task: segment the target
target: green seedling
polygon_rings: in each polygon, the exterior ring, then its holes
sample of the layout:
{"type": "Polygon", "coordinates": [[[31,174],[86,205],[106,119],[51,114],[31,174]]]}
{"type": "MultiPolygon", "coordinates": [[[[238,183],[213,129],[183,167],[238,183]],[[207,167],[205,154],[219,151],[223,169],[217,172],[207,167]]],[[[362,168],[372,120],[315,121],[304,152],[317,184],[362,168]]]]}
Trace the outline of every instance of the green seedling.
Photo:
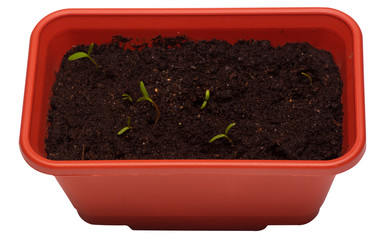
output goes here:
{"type": "Polygon", "coordinates": [[[210,97],[210,91],[208,90],[206,90],[205,95],[205,99],[200,109],[204,109],[205,108],[210,97]]]}
{"type": "Polygon", "coordinates": [[[130,124],[130,118],[128,118],[127,122],[127,126],[121,129],[118,133],[118,135],[121,135],[127,131],[131,129],[133,129],[133,128],[130,124]]]}
{"type": "Polygon", "coordinates": [[[310,81],[310,85],[312,85],[312,79],[310,75],[311,74],[309,74],[302,72],[301,73],[301,74],[307,77],[310,81]]]}
{"type": "Polygon", "coordinates": [[[219,134],[213,137],[213,138],[208,142],[211,143],[216,140],[220,138],[225,138],[229,140],[232,145],[233,143],[233,142],[231,138],[229,136],[228,138],[228,133],[231,128],[235,125],[236,125],[236,123],[232,123],[228,125],[226,129],[224,134],[219,134]]]}
{"type": "Polygon", "coordinates": [[[155,123],[156,125],[158,121],[160,116],[160,112],[158,107],[156,103],[151,99],[144,85],[143,81],[141,81],[140,84],[140,89],[143,95],[143,96],[138,99],[137,102],[143,101],[147,101],[151,102],[156,109],[157,113],[157,115],[155,123]]]}
{"type": "Polygon", "coordinates": [[[77,52],[69,56],[68,59],[69,60],[71,61],[76,60],[78,59],[87,57],[88,58],[95,64],[96,68],[99,68],[99,66],[96,62],[90,55],[92,51],[94,44],[95,43],[91,43],[88,50],[88,53],[82,52],[77,52]]]}
{"type": "Polygon", "coordinates": [[[133,102],[133,100],[131,96],[127,94],[122,94],[123,100],[130,100],[128,101],[133,102]]]}

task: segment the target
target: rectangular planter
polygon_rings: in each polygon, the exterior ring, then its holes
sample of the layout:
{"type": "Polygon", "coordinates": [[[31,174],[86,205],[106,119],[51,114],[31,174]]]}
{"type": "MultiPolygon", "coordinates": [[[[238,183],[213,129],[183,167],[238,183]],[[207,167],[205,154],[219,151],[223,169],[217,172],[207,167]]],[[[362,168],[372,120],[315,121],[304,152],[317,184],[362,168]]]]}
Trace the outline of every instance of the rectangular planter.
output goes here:
{"type": "Polygon", "coordinates": [[[50,14],[38,23],[31,36],[20,138],[20,147],[25,160],[36,170],[55,176],[81,217],[87,222],[97,224],[124,224],[136,229],[260,229],[273,224],[303,224],[312,220],[317,214],[336,175],[354,166],[361,158],[365,149],[365,127],[362,48],[362,37],[358,25],[347,15],[336,10],[324,8],[275,8],[269,9],[75,9],[63,10],[50,14]],[[331,52],[340,69],[343,82],[343,156],[327,161],[271,160],[197,160],[191,159],[169,160],[139,160],[53,161],[45,158],[44,145],[51,88],[63,56],[73,45],[95,43],[101,44],[110,41],[112,36],[118,34],[148,40],[157,35],[172,36],[184,34],[195,40],[216,38],[234,42],[240,39],[270,40],[273,45],[282,45],[288,42],[308,42],[314,46],[331,52]]]}

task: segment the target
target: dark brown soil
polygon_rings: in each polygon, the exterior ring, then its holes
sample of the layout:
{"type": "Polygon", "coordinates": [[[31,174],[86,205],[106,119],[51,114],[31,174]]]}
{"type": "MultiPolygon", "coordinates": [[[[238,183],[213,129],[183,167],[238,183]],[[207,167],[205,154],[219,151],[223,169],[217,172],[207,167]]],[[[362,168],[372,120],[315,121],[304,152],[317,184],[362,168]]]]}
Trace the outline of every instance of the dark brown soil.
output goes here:
{"type": "Polygon", "coordinates": [[[316,49],[306,43],[291,43],[273,48],[268,41],[241,40],[232,45],[225,41],[215,40],[193,42],[184,37],[165,38],[157,37],[151,43],[133,47],[131,40],[116,36],[110,44],[95,45],[91,55],[100,66],[98,70],[88,58],[71,61],[66,60],[69,55],[78,51],[87,52],[88,46],[76,46],[65,55],[53,86],[53,94],[48,115],[48,136],[45,142],[47,157],[54,160],[93,159],[309,159],[325,160],[341,156],[342,140],[342,106],[341,101],[342,83],[338,68],[329,52],[316,49]],[[156,110],[149,101],[136,102],[142,95],[139,86],[140,81],[144,82],[150,96],[160,108],[160,121],[155,125],[156,110]],[[223,137],[209,144],[209,140],[217,134],[224,133],[226,126],[232,122],[237,123],[228,133],[234,144],[223,137]],[[125,125],[130,116],[133,129],[121,135],[117,134],[125,125]],[[206,89],[210,90],[211,96],[205,109],[200,109],[204,99],[206,89]],[[121,99],[124,92],[134,99],[134,103],[121,99]],[[310,74],[311,80],[302,73],[310,74]]]}

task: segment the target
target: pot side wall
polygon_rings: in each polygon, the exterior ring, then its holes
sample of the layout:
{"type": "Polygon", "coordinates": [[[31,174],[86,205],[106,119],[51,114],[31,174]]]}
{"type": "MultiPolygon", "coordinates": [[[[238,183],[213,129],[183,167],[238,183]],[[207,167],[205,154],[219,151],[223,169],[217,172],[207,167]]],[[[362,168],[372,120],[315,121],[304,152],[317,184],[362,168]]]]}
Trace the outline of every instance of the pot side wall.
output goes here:
{"type": "Polygon", "coordinates": [[[254,230],[263,229],[266,225],[287,224],[303,224],[312,220],[317,214],[326,196],[335,176],[275,176],[216,174],[218,175],[176,175],[168,175],[159,170],[159,174],[148,175],[94,176],[70,176],[56,177],[61,186],[82,218],[86,221],[93,224],[108,224],[127,225],[134,229],[223,229],[254,230]]]}

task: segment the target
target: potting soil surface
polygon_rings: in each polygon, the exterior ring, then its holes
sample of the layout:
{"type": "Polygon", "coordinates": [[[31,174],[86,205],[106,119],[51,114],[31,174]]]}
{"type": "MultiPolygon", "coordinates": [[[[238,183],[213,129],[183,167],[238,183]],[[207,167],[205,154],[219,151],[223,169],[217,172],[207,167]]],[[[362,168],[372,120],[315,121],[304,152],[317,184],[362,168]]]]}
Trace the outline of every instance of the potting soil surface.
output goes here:
{"type": "Polygon", "coordinates": [[[68,57],[78,51],[88,52],[89,46],[81,45],[72,48],[64,56],[53,87],[48,118],[48,135],[45,141],[47,158],[56,160],[145,159],[278,159],[329,160],[340,156],[342,147],[342,105],[341,101],[342,83],[339,71],[330,52],[317,49],[306,43],[289,43],[283,46],[273,47],[269,41],[241,40],[233,44],[221,40],[193,41],[184,36],[165,38],[159,36],[147,43],[138,45],[136,41],[116,35],[110,43],[94,46],[90,55],[98,64],[98,69],[88,57],[69,62],[68,57]],[[143,94],[139,88],[142,80],[150,97],[159,108],[160,116],[156,124],[157,111],[154,104],[147,100],[136,102],[143,94]],[[226,133],[230,140],[226,136],[209,143],[216,134],[224,134],[227,126],[232,123],[237,123],[226,133]],[[201,109],[207,89],[211,95],[205,108],[201,109]],[[127,126],[128,118],[132,127],[119,136],[118,131],[127,126]],[[123,94],[128,94],[134,102],[124,98],[123,94]]]}

